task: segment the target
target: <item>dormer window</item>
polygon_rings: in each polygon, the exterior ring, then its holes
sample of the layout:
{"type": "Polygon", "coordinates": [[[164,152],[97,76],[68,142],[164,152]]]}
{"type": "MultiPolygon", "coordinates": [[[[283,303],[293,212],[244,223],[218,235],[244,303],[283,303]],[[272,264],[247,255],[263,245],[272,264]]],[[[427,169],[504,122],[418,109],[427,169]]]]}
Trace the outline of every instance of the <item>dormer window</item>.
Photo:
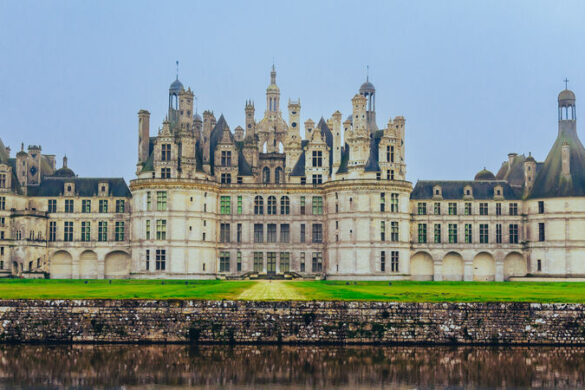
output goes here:
{"type": "Polygon", "coordinates": [[[464,187],[464,198],[472,198],[473,196],[473,190],[471,186],[468,185],[464,187]]]}
{"type": "Polygon", "coordinates": [[[74,183],[65,183],[64,188],[64,195],[67,196],[73,196],[75,193],[75,187],[74,183]]]}
{"type": "Polygon", "coordinates": [[[108,183],[99,183],[98,186],[98,195],[101,196],[108,196],[109,194],[109,187],[108,183]]]}
{"type": "Polygon", "coordinates": [[[442,187],[438,185],[435,185],[433,188],[433,198],[442,198],[442,187]]]}

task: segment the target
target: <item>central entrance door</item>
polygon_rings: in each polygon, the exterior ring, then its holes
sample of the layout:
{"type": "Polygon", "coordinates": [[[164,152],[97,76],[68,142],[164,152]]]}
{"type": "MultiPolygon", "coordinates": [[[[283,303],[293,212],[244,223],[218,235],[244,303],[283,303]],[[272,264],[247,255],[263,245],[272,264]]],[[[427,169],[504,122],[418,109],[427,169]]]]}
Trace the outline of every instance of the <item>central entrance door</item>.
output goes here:
{"type": "Polygon", "coordinates": [[[267,272],[270,276],[270,274],[275,274],[276,272],[276,252],[268,252],[267,255],[267,272]]]}

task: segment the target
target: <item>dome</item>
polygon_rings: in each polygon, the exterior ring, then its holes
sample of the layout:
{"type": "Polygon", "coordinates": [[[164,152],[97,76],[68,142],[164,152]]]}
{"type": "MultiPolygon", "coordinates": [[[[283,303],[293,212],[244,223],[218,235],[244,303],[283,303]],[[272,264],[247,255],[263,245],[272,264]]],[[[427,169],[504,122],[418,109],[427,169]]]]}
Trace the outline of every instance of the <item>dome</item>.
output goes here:
{"type": "Polygon", "coordinates": [[[368,80],[362,84],[359,90],[359,93],[362,94],[368,93],[369,94],[375,93],[375,88],[373,84],[368,80]]]}
{"type": "Polygon", "coordinates": [[[530,154],[525,160],[525,162],[532,162],[536,163],[536,161],[530,154]]]}
{"type": "Polygon", "coordinates": [[[490,171],[484,168],[484,169],[480,171],[476,174],[474,179],[475,181],[482,180],[495,180],[496,178],[494,174],[490,171]]]}
{"type": "Polygon", "coordinates": [[[202,117],[197,113],[195,113],[194,116],[194,121],[201,121],[202,123],[202,117]]]}
{"type": "Polygon", "coordinates": [[[53,176],[58,177],[75,177],[75,175],[74,171],[69,168],[65,167],[64,167],[62,168],[61,168],[56,171],[55,172],[53,176]]]}
{"type": "Polygon", "coordinates": [[[183,84],[177,79],[170,85],[169,90],[171,93],[174,92],[178,93],[184,90],[183,84]]]}
{"type": "Polygon", "coordinates": [[[575,95],[573,91],[566,89],[562,91],[561,91],[558,96],[558,100],[559,102],[564,101],[570,101],[574,102],[576,98],[575,99],[575,95]]]}

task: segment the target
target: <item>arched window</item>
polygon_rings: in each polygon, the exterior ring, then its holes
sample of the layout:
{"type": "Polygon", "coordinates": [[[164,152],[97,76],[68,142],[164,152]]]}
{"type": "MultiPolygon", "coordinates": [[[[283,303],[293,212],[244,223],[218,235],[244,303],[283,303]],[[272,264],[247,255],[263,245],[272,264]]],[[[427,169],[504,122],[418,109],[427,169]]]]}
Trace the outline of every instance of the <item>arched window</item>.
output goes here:
{"type": "Polygon", "coordinates": [[[267,206],[267,214],[270,215],[276,215],[277,213],[277,206],[276,197],[272,196],[270,196],[268,197],[267,206]]]}
{"type": "Polygon", "coordinates": [[[256,196],[254,200],[254,214],[257,215],[262,215],[264,214],[263,199],[261,196],[256,196]]]}
{"type": "Polygon", "coordinates": [[[282,169],[281,167],[277,167],[275,171],[275,183],[277,184],[281,184],[282,176],[282,169]]]}
{"type": "Polygon", "coordinates": [[[290,200],[288,196],[282,196],[281,199],[281,204],[280,213],[283,215],[289,215],[290,213],[290,200]]]}
{"type": "Polygon", "coordinates": [[[263,170],[263,183],[270,183],[270,168],[266,167],[264,167],[263,170]]]}

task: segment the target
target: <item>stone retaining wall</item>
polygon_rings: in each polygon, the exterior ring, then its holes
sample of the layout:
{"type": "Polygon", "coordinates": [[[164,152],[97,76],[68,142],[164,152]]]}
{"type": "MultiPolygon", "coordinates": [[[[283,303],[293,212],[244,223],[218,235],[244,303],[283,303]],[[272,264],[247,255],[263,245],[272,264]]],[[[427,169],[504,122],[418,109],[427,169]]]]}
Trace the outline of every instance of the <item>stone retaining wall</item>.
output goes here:
{"type": "Polygon", "coordinates": [[[241,343],[404,343],[471,344],[585,344],[585,304],[485,303],[404,303],[382,302],[301,302],[205,301],[183,300],[0,300],[0,342],[126,342],[241,343]]]}

